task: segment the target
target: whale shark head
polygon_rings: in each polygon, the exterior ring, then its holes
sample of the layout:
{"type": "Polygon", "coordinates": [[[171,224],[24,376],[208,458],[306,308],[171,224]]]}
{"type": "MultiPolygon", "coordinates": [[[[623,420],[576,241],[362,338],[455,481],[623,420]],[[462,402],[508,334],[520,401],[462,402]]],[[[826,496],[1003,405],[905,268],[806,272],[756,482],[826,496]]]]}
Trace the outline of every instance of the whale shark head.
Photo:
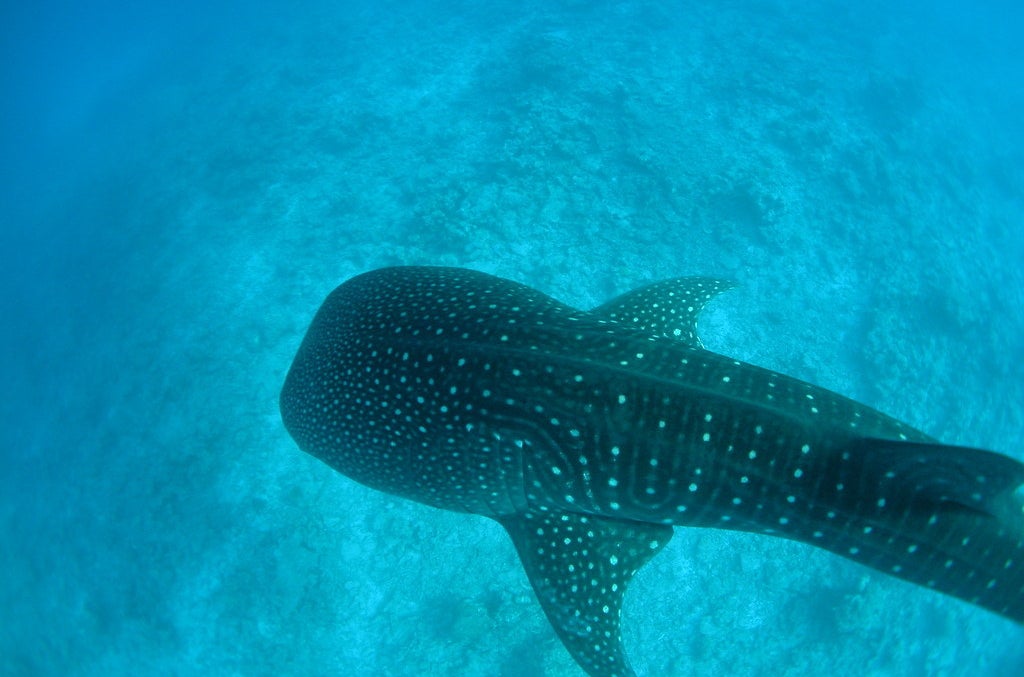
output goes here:
{"type": "Polygon", "coordinates": [[[541,403],[555,395],[543,385],[523,389],[528,380],[515,376],[535,367],[536,357],[559,339],[554,328],[580,322],[579,312],[527,287],[466,270],[405,267],[377,271],[355,278],[334,291],[321,306],[297,354],[280,396],[283,422],[301,447],[341,472],[369,486],[444,508],[498,516],[524,508],[521,457],[524,438],[504,439],[501,432],[512,429],[499,418],[532,399],[541,403]],[[509,379],[519,381],[518,393],[503,384],[509,379]]]}

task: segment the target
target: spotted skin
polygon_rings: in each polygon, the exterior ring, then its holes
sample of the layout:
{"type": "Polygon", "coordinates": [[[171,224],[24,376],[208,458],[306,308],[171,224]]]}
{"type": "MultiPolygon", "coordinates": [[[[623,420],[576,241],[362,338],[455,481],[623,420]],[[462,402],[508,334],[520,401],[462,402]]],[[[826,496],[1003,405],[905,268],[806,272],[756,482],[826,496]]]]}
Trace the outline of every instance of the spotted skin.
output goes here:
{"type": "Polygon", "coordinates": [[[622,599],[631,577],[670,540],[673,526],[719,527],[775,535],[810,543],[892,575],[952,595],[1024,623],[1024,513],[1019,487],[1024,481],[1024,466],[1007,457],[983,450],[945,446],[898,421],[825,389],[704,350],[695,332],[696,318],[704,304],[730,284],[706,278],[680,278],[640,288],[589,311],[576,310],[524,285],[465,269],[399,266],[366,273],[338,286],[318,311],[289,371],[280,400],[283,422],[301,448],[366,486],[442,508],[490,516],[507,529],[546,615],[573,658],[592,677],[634,676],[623,651],[619,631],[622,599]]]}

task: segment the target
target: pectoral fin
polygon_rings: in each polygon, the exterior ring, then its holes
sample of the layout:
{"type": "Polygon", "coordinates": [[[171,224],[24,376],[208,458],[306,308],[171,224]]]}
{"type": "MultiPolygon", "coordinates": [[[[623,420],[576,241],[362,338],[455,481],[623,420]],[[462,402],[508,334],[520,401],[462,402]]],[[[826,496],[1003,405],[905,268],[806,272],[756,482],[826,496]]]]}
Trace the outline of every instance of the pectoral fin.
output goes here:
{"type": "Polygon", "coordinates": [[[634,673],[624,655],[620,634],[620,614],[624,593],[633,575],[668,542],[672,535],[672,527],[569,513],[537,512],[517,515],[499,520],[511,536],[530,581],[548,618],[564,644],[578,663],[593,677],[633,677],[634,673]]]}

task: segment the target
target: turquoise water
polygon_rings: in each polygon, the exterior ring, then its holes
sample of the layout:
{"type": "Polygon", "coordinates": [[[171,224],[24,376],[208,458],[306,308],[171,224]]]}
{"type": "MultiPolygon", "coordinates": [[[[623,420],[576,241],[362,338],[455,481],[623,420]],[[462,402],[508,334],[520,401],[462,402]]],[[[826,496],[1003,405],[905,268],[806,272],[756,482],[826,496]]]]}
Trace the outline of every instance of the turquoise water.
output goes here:
{"type": "MultiPolygon", "coordinates": [[[[102,1],[88,11],[54,2],[0,11],[3,100],[0,206],[0,675],[449,675],[517,677],[581,675],[548,626],[504,532],[482,518],[438,511],[362,488],[298,451],[276,413],[278,389],[312,313],[332,287],[360,271],[401,263],[460,265],[519,280],[584,308],[654,279],[696,274],[736,279],[740,286],[708,307],[701,328],[708,348],[806,379],[878,407],[946,441],[995,449],[1024,460],[1024,126],[1024,16],[1012,3],[922,2],[425,2],[324,3],[169,3],[142,10],[102,1]]],[[[1007,620],[797,544],[715,530],[683,530],[639,575],[626,599],[624,636],[638,675],[1007,675],[1024,671],[1024,630],[1007,620]]]]}

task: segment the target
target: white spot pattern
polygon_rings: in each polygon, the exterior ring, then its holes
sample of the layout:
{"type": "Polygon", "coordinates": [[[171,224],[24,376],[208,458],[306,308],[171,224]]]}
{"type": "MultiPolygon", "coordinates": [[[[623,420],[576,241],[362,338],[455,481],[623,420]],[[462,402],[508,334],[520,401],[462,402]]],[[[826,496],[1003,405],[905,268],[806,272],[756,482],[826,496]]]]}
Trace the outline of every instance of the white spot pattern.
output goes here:
{"type": "MultiPolygon", "coordinates": [[[[614,515],[631,523],[714,524],[807,540],[864,563],[1020,619],[1024,616],[1024,549],[1020,537],[976,521],[987,509],[997,488],[1022,477],[1018,463],[978,450],[947,451],[906,425],[823,389],[702,350],[693,325],[701,306],[726,285],[713,281],[670,281],[628,294],[585,314],[526,287],[470,271],[434,268],[400,268],[375,271],[340,286],[322,306],[292,366],[280,401],[286,426],[301,447],[340,471],[372,487],[441,507],[507,518],[534,512],[549,521],[562,512],[614,515]],[[942,483],[953,474],[963,487],[942,483]]],[[[568,595],[599,587],[619,594],[611,603],[602,592],[581,636],[591,640],[570,649],[581,663],[621,658],[617,622],[622,589],[600,577],[587,577],[562,590],[568,595]],[[598,631],[605,616],[615,616],[615,629],[598,631]]],[[[544,546],[570,574],[590,569],[589,530],[562,532],[558,547],[544,546]]],[[[655,550],[668,539],[637,536],[655,550]]],[[[547,537],[550,524],[533,530],[531,538],[547,537]]],[[[600,674],[628,674],[622,663],[600,674]]],[[[614,568],[622,553],[611,553],[604,563],[614,568]]]]}

